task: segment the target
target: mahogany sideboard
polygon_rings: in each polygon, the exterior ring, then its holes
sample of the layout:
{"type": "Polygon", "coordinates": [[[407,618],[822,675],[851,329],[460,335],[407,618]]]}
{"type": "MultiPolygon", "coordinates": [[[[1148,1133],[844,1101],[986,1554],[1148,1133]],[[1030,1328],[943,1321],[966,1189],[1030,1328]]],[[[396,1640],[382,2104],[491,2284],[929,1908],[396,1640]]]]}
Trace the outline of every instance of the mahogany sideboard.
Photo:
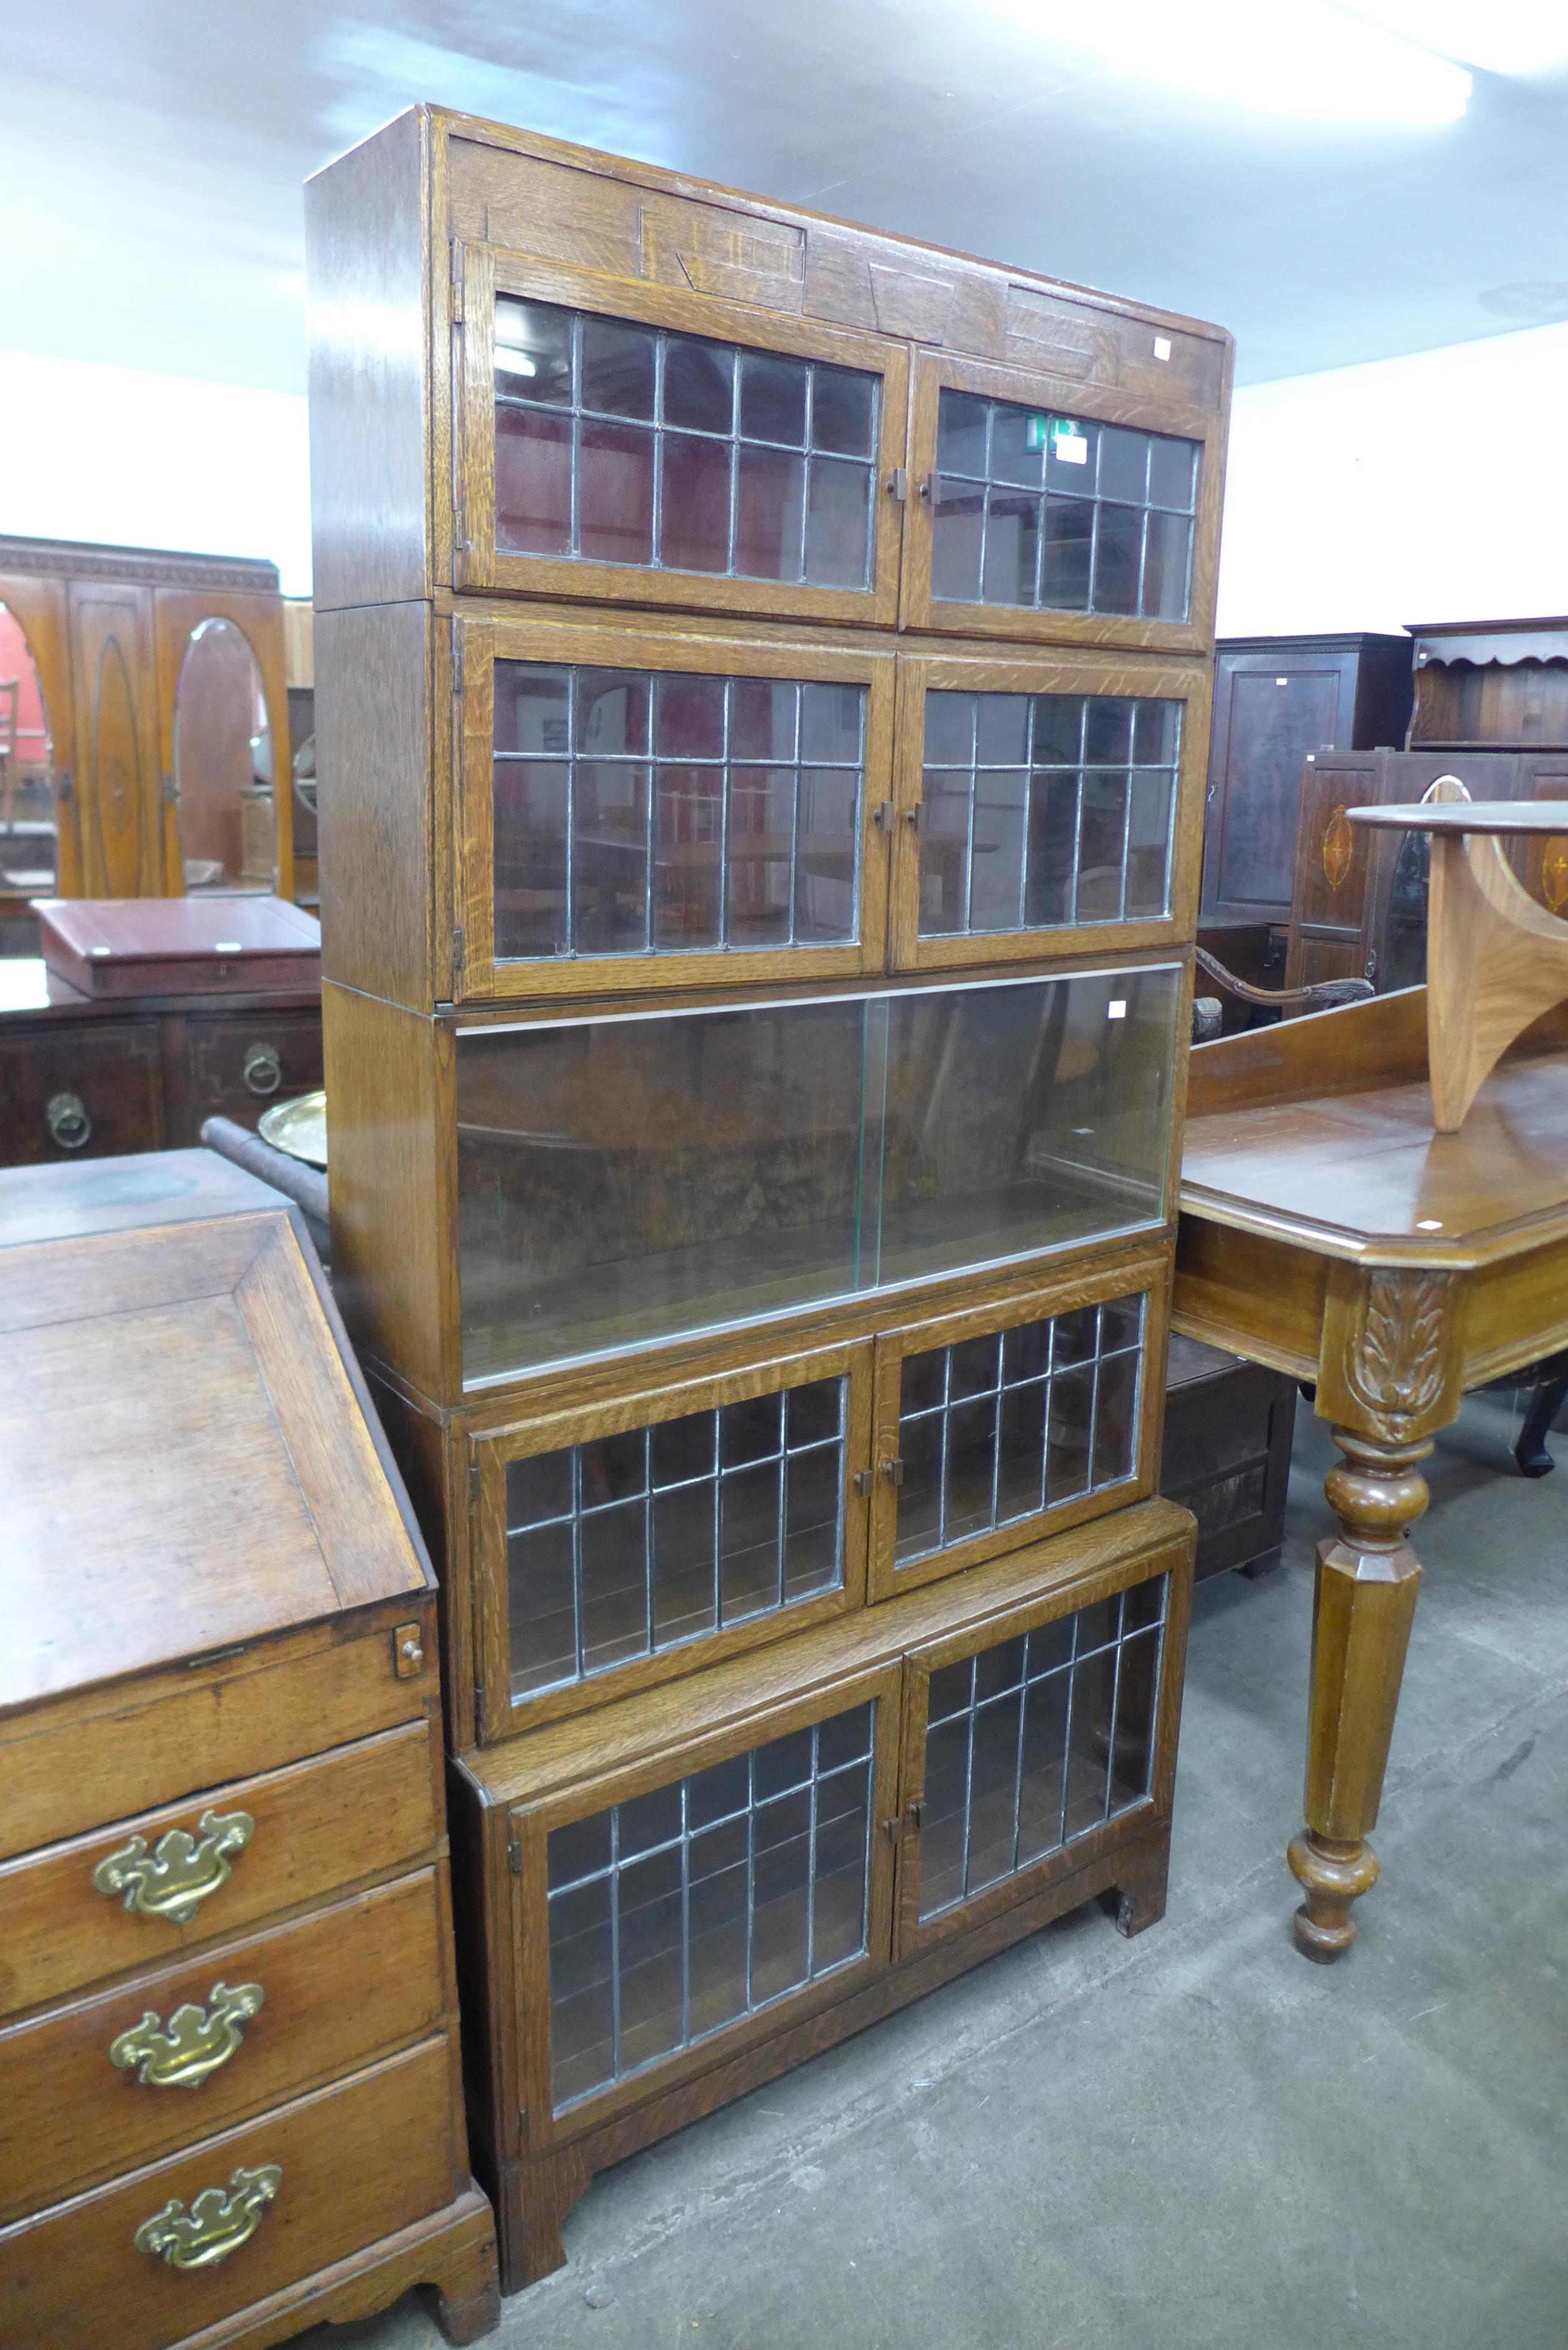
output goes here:
{"type": "Polygon", "coordinates": [[[323,1084],[319,988],[255,993],[91,1001],[49,972],[40,958],[0,958],[0,1165],[59,1162],[196,1145],[205,1118],[219,1114],[252,1128],[270,1102],[317,1088],[323,1084]]]}
{"type": "Polygon", "coordinates": [[[269,1188],[203,1150],[0,1175],[0,1439],[7,1461],[0,1656],[0,2339],[18,2350],[274,2345],[319,2320],[363,2316],[418,2284],[432,2285],[451,2340],[474,2340],[498,2315],[493,2220],[468,2170],[450,1910],[434,1583],[428,1558],[296,1211],[269,1188]]]}

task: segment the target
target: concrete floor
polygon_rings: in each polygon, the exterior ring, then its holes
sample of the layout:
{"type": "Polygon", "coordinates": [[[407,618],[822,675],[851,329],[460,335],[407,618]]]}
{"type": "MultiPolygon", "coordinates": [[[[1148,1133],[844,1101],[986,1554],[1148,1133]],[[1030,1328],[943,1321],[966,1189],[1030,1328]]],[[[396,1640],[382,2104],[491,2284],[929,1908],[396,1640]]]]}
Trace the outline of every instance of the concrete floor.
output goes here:
{"type": "MultiPolygon", "coordinates": [[[[1313,1545],[1330,1521],[1320,1485],[1333,1449],[1304,1407],[1299,1419],[1285,1564],[1253,1584],[1229,1575],[1199,1590],[1189,1650],[1168,1915],[1130,1944],[1096,1908],[1064,1920],[889,2022],[597,2180],[567,2224],[568,2267],[504,2307],[493,2350],[783,2350],[830,2343],[834,2349],[1316,2350],[1337,2343],[1400,2350],[1563,2350],[1568,2336],[1568,1439],[1557,1474],[1533,1484],[1511,1473],[1509,1403],[1480,1397],[1439,1446],[1419,1548],[1427,1565],[1377,1837],[1385,1880],[1360,1907],[1362,1939],[1337,1968],[1318,1970],[1293,1950],[1283,1846],[1300,1821],[1313,1545]]],[[[310,2334],[311,2350],[425,2350],[440,2337],[412,2298],[377,2320],[310,2334]]]]}

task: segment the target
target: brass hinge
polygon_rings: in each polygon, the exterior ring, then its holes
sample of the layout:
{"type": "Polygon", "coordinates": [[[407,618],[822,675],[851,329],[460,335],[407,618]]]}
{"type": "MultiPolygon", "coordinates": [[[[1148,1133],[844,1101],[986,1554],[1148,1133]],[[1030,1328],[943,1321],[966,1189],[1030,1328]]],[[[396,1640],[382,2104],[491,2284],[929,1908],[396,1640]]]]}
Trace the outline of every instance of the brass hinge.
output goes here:
{"type": "Polygon", "coordinates": [[[898,1844],[908,1832],[919,1829],[923,1821],[923,1798],[913,1798],[906,1805],[902,1813],[881,1823],[883,1832],[893,1844],[898,1844]]]}
{"type": "Polygon", "coordinates": [[[899,466],[894,470],[888,478],[887,485],[888,494],[898,503],[907,503],[909,479],[907,467],[899,466]]]}
{"type": "Polygon", "coordinates": [[[507,1847],[509,1870],[514,1876],[520,1877],[522,1873],[522,1845],[520,1837],[514,1835],[509,1839],[507,1847]]]}
{"type": "Polygon", "coordinates": [[[452,939],[452,971],[454,993],[462,987],[464,974],[465,954],[465,941],[464,931],[461,925],[454,925],[452,939]]]}
{"type": "Polygon", "coordinates": [[[465,642],[461,625],[454,620],[452,629],[452,688],[454,698],[461,699],[465,691],[465,642]]]}
{"type": "Polygon", "coordinates": [[[479,1462],[471,1462],[467,1470],[468,1493],[471,1503],[477,1503],[481,1497],[482,1486],[482,1470],[479,1462]]]}
{"type": "Polygon", "coordinates": [[[483,1679],[476,1679],[473,1685],[473,1698],[475,1722],[483,1726],[484,1716],[485,1686],[483,1679]]]}
{"type": "Polygon", "coordinates": [[[178,804],[179,797],[179,790],[173,775],[165,773],[161,777],[161,795],[164,803],[171,805],[178,804]]]}
{"type": "Polygon", "coordinates": [[[454,238],[451,244],[451,314],[453,324],[462,323],[464,318],[464,294],[462,255],[462,247],[454,238]]]}

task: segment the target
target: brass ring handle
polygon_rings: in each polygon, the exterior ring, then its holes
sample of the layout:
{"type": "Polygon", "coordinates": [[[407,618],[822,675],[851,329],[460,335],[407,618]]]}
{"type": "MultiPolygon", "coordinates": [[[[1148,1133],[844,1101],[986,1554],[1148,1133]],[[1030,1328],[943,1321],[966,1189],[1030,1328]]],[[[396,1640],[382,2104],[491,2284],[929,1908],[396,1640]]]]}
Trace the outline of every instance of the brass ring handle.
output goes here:
{"type": "Polygon", "coordinates": [[[247,1089],[255,1097],[267,1097],[278,1092],[283,1075],[281,1055],[277,1045],[265,1042],[253,1042],[245,1048],[242,1067],[243,1080],[247,1089]]]}
{"type": "Polygon", "coordinates": [[[248,1844],[254,1833],[254,1819],[243,1812],[221,1817],[210,1809],[202,1814],[196,1838],[184,1829],[170,1829],[151,1852],[143,1835],[134,1835],[124,1848],[102,1860],[93,1871],[93,1887],[108,1895],[122,1895],[125,1911],[182,1925],[189,1923],[203,1901],[230,1877],[233,1856],[248,1844]]]}
{"type": "Polygon", "coordinates": [[[134,2250],[161,2258],[168,2266],[184,2271],[217,2266],[251,2238],[281,2186],[283,2172],[276,2163],[238,2169],[232,2175],[227,2190],[214,2187],[198,2192],[188,2210],[175,2198],[138,2228],[132,2240],[134,2250]]]}
{"type": "Polygon", "coordinates": [[[153,2087],[172,2086],[193,2089],[230,2060],[243,2041],[243,2025],[259,2013],[265,1998],[261,1985],[251,1983],[231,1988],[219,1981],[211,1991],[209,2010],[189,2002],[175,2008],[166,2027],[155,2011],[145,2011],[139,2024],[119,2033],[108,2049],[110,2064],[126,2072],[134,2067],[139,2083],[153,2087]]]}
{"type": "Polygon", "coordinates": [[[80,1096],[67,1091],[55,1094],[46,1105],[46,1123],[51,1140],[62,1149],[77,1149],[85,1146],[93,1133],[92,1122],[80,1096]]]}

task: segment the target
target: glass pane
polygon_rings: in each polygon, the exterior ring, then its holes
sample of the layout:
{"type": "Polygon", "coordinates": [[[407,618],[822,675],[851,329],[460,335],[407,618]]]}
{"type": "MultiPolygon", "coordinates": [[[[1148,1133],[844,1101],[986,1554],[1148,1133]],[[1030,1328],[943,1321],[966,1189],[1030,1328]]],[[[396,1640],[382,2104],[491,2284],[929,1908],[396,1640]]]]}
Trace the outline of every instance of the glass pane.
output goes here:
{"type": "MultiPolygon", "coordinates": [[[[187,893],[245,884],[270,889],[276,874],[272,743],[261,671],[244,631],[231,619],[211,619],[197,623],[187,640],[175,689],[173,754],[179,847],[187,893]]],[[[0,826],[7,834],[17,820],[17,805],[52,806],[52,789],[39,792],[35,764],[33,790],[17,793],[24,742],[19,721],[22,685],[31,687],[37,712],[36,675],[24,644],[21,661],[12,671],[0,670],[0,826]]],[[[16,837],[49,841],[52,858],[52,832],[34,830],[16,837]]]]}
{"type": "Polygon", "coordinates": [[[704,339],[503,296],[496,303],[497,544],[501,550],[701,573],[866,589],[870,575],[878,390],[875,376],[784,356],[736,349],[704,339]]]}
{"type": "Polygon", "coordinates": [[[1030,1867],[1141,1799],[1148,1790],[1166,1584],[1161,1577],[1126,1595],[1135,1604],[1124,1611],[1119,1600],[1038,1627],[1023,1640],[1010,1640],[930,1677],[925,1747],[925,1812],[920,1842],[920,1918],[929,1920],[1020,1870],[1030,1867]]]}
{"type": "Polygon", "coordinates": [[[461,1279],[465,1378],[483,1382],[522,1367],[756,1318],[902,1281],[929,1278],[1160,1221],[1164,1207],[1165,1104],[1172,1064],[1179,974],[1167,968],[625,1016],[608,1015],[461,1033],[457,1037],[461,1279]]]}
{"type": "Polygon", "coordinates": [[[553,2098],[557,2111],[861,1956],[867,1949],[870,1823],[870,1730],[875,1709],[864,1706],[732,1761],[715,1764],[648,1797],[549,1832],[547,1852],[553,2098]]]}
{"type": "Polygon", "coordinates": [[[1125,773],[1086,771],[1083,778],[1079,833],[1076,911],[1079,921],[1115,920],[1120,914],[1127,820],[1128,781],[1125,773]]]}
{"type": "Polygon", "coordinates": [[[723,574],[729,570],[732,452],[730,442],[666,432],[661,439],[661,508],[660,555],[665,567],[711,574],[723,574]]]}
{"type": "Polygon", "coordinates": [[[577,550],[582,559],[614,564],[646,565],[651,560],[653,498],[654,436],[650,431],[635,426],[585,419],[579,428],[577,550]]]}
{"type": "Polygon", "coordinates": [[[871,526],[872,469],[865,465],[817,455],[811,460],[805,529],[805,577],[809,585],[864,588],[868,585],[871,526]]]}
{"type": "Polygon", "coordinates": [[[573,424],[570,417],[526,408],[502,407],[497,410],[495,423],[495,527],[498,551],[568,557],[572,553],[573,424]]]}
{"type": "MultiPolygon", "coordinates": [[[[0,743],[6,751],[0,773],[0,887],[17,895],[54,895],[58,875],[58,816],[52,737],[40,677],[25,631],[17,617],[0,602],[0,743]]],[[[296,823],[303,825],[303,814],[296,813],[296,823]]]]}
{"type": "Polygon", "coordinates": [[[843,1579],[844,1380],[835,1378],[640,1428],[507,1464],[506,1504],[513,1688],[514,1697],[607,1670],[625,1660],[712,1632],[718,1626],[840,1586],[843,1579]]]}
{"type": "Polygon", "coordinates": [[[1009,931],[1020,927],[1023,911],[1023,881],[1029,778],[1023,772],[981,772],[976,775],[969,929],[975,932],[1009,931]]]}
{"type": "Polygon", "coordinates": [[[1079,1492],[1098,1490],[1130,1477],[1137,1456],[1143,1302],[1140,1295],[907,1357],[902,1367],[898,1448],[905,1471],[898,1493],[895,1557],[898,1565],[1039,1513],[1079,1492]]]}
{"type": "Polygon", "coordinates": [[[1021,406],[944,389],[940,398],[936,476],[932,488],[932,594],[940,600],[1186,619],[1197,443],[1032,411],[1021,406]],[[1153,508],[1146,553],[1143,525],[1153,508]]]}
{"type": "Polygon", "coordinates": [[[495,952],[502,959],[853,943],[858,931],[866,687],[501,662],[494,665],[496,754],[493,786],[495,952]],[[729,764],[760,748],[782,754],[782,764],[729,764]]]}

